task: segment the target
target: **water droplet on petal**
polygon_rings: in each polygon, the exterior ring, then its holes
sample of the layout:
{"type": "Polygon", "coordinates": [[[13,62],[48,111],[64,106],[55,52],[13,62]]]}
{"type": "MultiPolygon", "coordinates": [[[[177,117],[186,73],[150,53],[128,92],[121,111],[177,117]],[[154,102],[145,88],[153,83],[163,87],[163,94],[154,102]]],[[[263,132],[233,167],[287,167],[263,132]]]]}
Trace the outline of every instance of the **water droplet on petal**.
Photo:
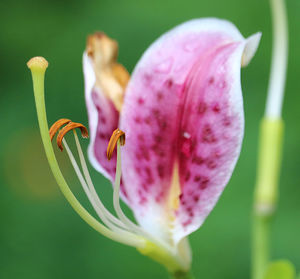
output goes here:
{"type": "Polygon", "coordinates": [[[196,40],[189,40],[184,46],[184,50],[188,52],[193,52],[199,48],[199,42],[196,40]]]}
{"type": "Polygon", "coordinates": [[[173,64],[173,60],[170,56],[170,58],[168,58],[164,60],[158,64],[156,65],[155,70],[156,72],[161,73],[169,73],[171,70],[171,68],[173,64]]]}
{"type": "Polygon", "coordinates": [[[226,82],[224,81],[220,81],[222,82],[219,82],[218,86],[220,89],[224,89],[226,86],[226,82]]]}
{"type": "Polygon", "coordinates": [[[183,135],[184,138],[188,139],[192,136],[187,132],[184,132],[183,135]]]}

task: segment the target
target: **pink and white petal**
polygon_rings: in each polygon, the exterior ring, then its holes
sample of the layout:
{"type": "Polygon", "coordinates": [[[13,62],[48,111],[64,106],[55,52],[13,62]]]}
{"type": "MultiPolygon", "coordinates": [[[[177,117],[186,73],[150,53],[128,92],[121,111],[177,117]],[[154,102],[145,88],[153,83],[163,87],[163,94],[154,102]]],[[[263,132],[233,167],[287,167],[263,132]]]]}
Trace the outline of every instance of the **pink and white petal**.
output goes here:
{"type": "Polygon", "coordinates": [[[127,88],[119,126],[126,132],[126,144],[123,150],[122,168],[124,185],[137,221],[150,233],[170,243],[178,243],[183,237],[199,227],[216,202],[229,179],[239,154],[243,132],[243,111],[240,84],[240,72],[241,60],[246,42],[235,26],[227,21],[212,19],[193,20],[178,26],[161,37],[147,50],[137,65],[127,88]],[[175,169],[179,167],[179,176],[181,195],[179,208],[170,208],[168,203],[175,169]],[[196,193],[190,193],[198,190],[198,185],[204,175],[208,176],[209,181],[202,191],[207,194],[199,195],[198,201],[191,201],[196,193]],[[192,161],[197,154],[205,156],[205,171],[192,161]],[[185,199],[191,204],[192,210],[185,203],[185,199]],[[202,175],[199,181],[197,175],[202,175]],[[185,181],[190,174],[191,178],[185,181]],[[188,219],[193,214],[192,220],[188,219]]]}
{"type": "Polygon", "coordinates": [[[181,139],[179,145],[181,152],[179,156],[179,168],[181,189],[180,206],[177,211],[174,229],[174,241],[177,242],[183,237],[199,228],[215,205],[230,178],[240,153],[244,129],[243,102],[240,81],[240,75],[241,59],[245,45],[245,42],[232,42],[210,51],[198,62],[202,66],[197,66],[191,77],[181,124],[181,139]]]}
{"type": "Polygon", "coordinates": [[[94,167],[98,171],[111,181],[114,180],[116,164],[116,154],[113,154],[112,160],[108,161],[106,155],[106,149],[110,138],[114,130],[118,127],[119,115],[112,102],[106,97],[101,89],[95,86],[96,79],[91,60],[85,52],[83,58],[83,67],[85,83],[85,96],[89,120],[90,142],[88,149],[88,153],[90,161],[94,167]]]}

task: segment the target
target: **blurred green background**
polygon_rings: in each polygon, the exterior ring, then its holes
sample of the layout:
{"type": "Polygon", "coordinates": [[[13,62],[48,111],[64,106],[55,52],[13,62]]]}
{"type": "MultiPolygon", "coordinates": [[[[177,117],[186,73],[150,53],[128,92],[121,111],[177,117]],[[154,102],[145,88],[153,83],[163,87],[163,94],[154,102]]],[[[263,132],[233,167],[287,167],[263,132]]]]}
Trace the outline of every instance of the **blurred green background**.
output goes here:
{"type": "MultiPolygon", "coordinates": [[[[141,55],[150,43],[161,34],[179,23],[193,18],[213,16],[227,19],[235,23],[243,35],[247,36],[257,31],[262,31],[263,37],[257,54],[249,66],[242,70],[242,78],[246,123],[245,138],[240,159],[231,181],[216,207],[203,226],[190,237],[193,254],[193,269],[197,278],[249,278],[250,269],[251,215],[259,120],[263,114],[268,81],[271,50],[271,22],[268,1],[256,0],[249,1],[231,0],[140,1],[136,0],[118,1],[47,0],[5,1],[0,2],[0,117],[1,121],[0,156],[1,160],[0,179],[0,279],[51,278],[90,278],[166,278],[167,274],[163,268],[132,249],[110,241],[94,231],[80,219],[63,198],[49,170],[39,136],[30,73],[26,66],[27,59],[37,55],[45,56],[50,64],[46,77],[46,96],[49,124],[63,116],[87,124],[87,118],[84,100],[81,58],[87,34],[101,29],[119,42],[120,50],[119,60],[131,71],[141,55]]],[[[285,103],[283,113],[286,125],[280,201],[272,232],[272,258],[286,258],[292,260],[300,272],[300,184],[300,145],[299,74],[300,58],[299,54],[300,0],[287,0],[290,32],[290,51],[285,103]]],[[[84,204],[90,208],[76,180],[65,154],[57,154],[68,179],[84,204]]],[[[111,208],[112,192],[109,183],[92,169],[92,176],[106,205],[111,208]]],[[[85,140],[84,149],[89,144],[85,140]]]]}

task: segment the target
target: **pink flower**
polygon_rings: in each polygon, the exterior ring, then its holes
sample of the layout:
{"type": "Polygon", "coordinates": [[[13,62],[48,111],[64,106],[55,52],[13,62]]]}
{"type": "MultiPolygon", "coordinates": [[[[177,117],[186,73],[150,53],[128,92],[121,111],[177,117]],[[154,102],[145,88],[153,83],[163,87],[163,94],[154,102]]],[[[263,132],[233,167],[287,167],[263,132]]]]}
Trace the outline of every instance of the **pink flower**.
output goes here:
{"type": "MultiPolygon", "coordinates": [[[[140,252],[149,256],[166,266],[171,272],[186,271],[190,269],[191,255],[187,236],[200,227],[215,205],[231,176],[240,152],[244,127],[243,102],[240,81],[240,67],[248,64],[256,51],[260,38],[260,32],[245,40],[235,26],[225,20],[213,19],[196,19],[180,25],[165,34],[152,44],[139,61],[131,77],[123,66],[116,62],[118,51],[117,43],[101,32],[89,37],[87,47],[83,57],[85,84],[85,93],[88,112],[91,140],[88,151],[90,161],[97,170],[114,183],[113,202],[117,217],[106,209],[96,191],[89,174],[76,132],[74,134],[81,165],[82,173],[64,137],[69,130],[80,128],[85,137],[88,133],[83,125],[64,118],[58,121],[50,128],[51,140],[62,125],[66,125],[60,132],[57,139],[60,148],[65,147],[84,190],[101,222],[95,218],[80,204],[71,191],[58,166],[50,140],[44,102],[44,76],[48,63],[44,58],[36,57],[27,62],[32,72],[37,110],[41,134],[50,166],[63,193],[72,206],[85,221],[100,233],[114,240],[137,248],[140,252]],[[126,217],[121,208],[119,201],[119,194],[132,210],[138,224],[134,223],[126,217]],[[107,160],[107,147],[113,131],[113,141],[117,143],[117,152],[112,154],[111,160],[107,160]],[[118,127],[126,133],[126,143],[122,150],[122,160],[120,144],[125,142],[123,132],[114,132],[118,127]]],[[[114,145],[110,143],[110,154],[114,145]]]]}
{"type": "Polygon", "coordinates": [[[125,69],[116,62],[117,54],[117,43],[101,33],[89,37],[87,50],[84,54],[85,95],[89,117],[89,125],[91,140],[88,152],[90,160],[94,167],[112,182],[115,177],[116,153],[109,162],[106,157],[106,148],[112,132],[118,127],[126,133],[126,143],[122,150],[122,171],[121,194],[122,198],[132,210],[141,229],[154,238],[172,247],[177,247],[185,237],[200,227],[215,205],[230,178],[240,153],[244,128],[243,102],[240,80],[240,67],[248,65],[258,46],[261,34],[257,33],[245,40],[235,26],[228,21],[210,18],[192,20],[182,24],[163,35],[150,46],[137,64],[127,85],[129,77],[125,69]]]}

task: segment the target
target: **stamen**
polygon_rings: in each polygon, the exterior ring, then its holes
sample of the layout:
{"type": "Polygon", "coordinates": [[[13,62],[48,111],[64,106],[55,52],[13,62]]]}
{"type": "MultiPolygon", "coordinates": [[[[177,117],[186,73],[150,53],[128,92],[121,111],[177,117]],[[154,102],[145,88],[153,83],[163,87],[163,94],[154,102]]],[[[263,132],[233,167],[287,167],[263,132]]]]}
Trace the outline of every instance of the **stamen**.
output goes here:
{"type": "Polygon", "coordinates": [[[74,129],[76,128],[80,128],[81,132],[83,138],[88,138],[88,132],[87,128],[83,125],[79,123],[70,122],[70,123],[66,125],[66,126],[61,129],[57,137],[57,144],[61,151],[63,151],[62,141],[64,137],[69,131],[74,129]]]}
{"type": "Polygon", "coordinates": [[[115,241],[132,246],[141,248],[145,247],[145,239],[132,234],[128,237],[116,232],[110,230],[94,218],[81,204],[73,194],[64,178],[56,159],[54,151],[51,142],[48,130],[48,126],[44,98],[44,79],[45,73],[48,63],[44,58],[36,57],[30,60],[27,64],[30,69],[32,74],[34,93],[35,100],[40,131],[46,155],[50,166],[54,176],[62,192],[72,207],[90,226],[103,235],[115,241]]]}
{"type": "Polygon", "coordinates": [[[148,238],[154,240],[152,236],[151,236],[145,231],[140,227],[131,221],[124,213],[120,205],[120,193],[121,171],[121,156],[120,147],[125,144],[125,133],[119,129],[116,129],[113,133],[108,144],[107,153],[108,160],[112,159],[111,158],[116,145],[117,145],[117,160],[115,180],[114,187],[113,198],[113,202],[114,208],[120,220],[132,231],[148,238]]]}
{"type": "MultiPolygon", "coordinates": [[[[140,231],[140,228],[133,223],[128,219],[126,223],[131,222],[130,226],[129,226],[111,214],[105,207],[99,198],[96,192],[88,172],[87,168],[81,148],[78,139],[75,128],[80,128],[83,137],[88,137],[88,132],[85,126],[79,123],[75,123],[68,119],[60,119],[54,123],[50,129],[49,133],[51,138],[53,138],[55,134],[64,124],[69,123],[61,129],[57,137],[57,144],[61,151],[63,151],[63,143],[67,150],[67,153],[73,166],[78,178],[81,183],[83,188],[91,203],[101,220],[111,229],[115,231],[122,232],[127,232],[122,229],[127,229],[134,233],[140,231]],[[75,140],[83,171],[84,171],[86,182],[83,177],[81,173],[74,157],[64,138],[64,137],[70,130],[74,131],[75,140]],[[92,196],[90,191],[94,194],[92,196]],[[115,224],[118,226],[120,227],[116,227],[115,224]],[[133,224],[135,228],[132,227],[133,224]]],[[[113,134],[109,143],[111,155],[117,142],[123,145],[125,144],[125,133],[117,128],[113,134]]]]}
{"type": "Polygon", "coordinates": [[[70,123],[71,121],[70,119],[66,119],[62,118],[64,119],[60,119],[53,124],[50,129],[49,132],[50,138],[52,142],[53,138],[60,128],[66,124],[70,123]]]}
{"type": "Polygon", "coordinates": [[[98,205],[104,213],[107,218],[112,222],[120,227],[125,228],[127,227],[122,223],[122,222],[109,212],[103,204],[98,195],[96,191],[90,176],[84,157],[79,141],[76,131],[74,129],[74,136],[77,149],[81,164],[82,169],[85,177],[85,179],[88,185],[89,189],[95,200],[98,205]]]}
{"type": "Polygon", "coordinates": [[[108,160],[110,160],[112,156],[113,152],[118,141],[119,139],[120,141],[120,145],[122,145],[122,147],[125,143],[125,133],[119,129],[115,129],[113,133],[108,144],[107,151],[107,156],[108,160]]]}
{"type": "Polygon", "coordinates": [[[108,217],[103,209],[106,209],[102,203],[100,204],[103,206],[99,206],[99,202],[97,205],[95,198],[97,195],[96,196],[91,193],[89,188],[86,182],[83,177],[83,176],[69,147],[65,139],[62,140],[64,146],[65,146],[66,150],[71,162],[77,176],[83,188],[83,189],[92,205],[96,212],[99,217],[103,222],[106,225],[111,229],[117,232],[124,233],[128,232],[126,231],[121,229],[113,224],[107,217],[108,217]]]}

